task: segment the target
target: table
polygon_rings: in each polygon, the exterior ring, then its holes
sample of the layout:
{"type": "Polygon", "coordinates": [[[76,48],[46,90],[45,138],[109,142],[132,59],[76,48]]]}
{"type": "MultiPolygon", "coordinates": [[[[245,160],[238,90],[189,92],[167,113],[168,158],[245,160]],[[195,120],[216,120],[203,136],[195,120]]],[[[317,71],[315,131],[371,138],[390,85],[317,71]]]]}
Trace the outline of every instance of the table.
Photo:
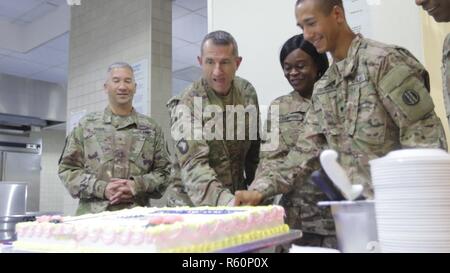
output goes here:
{"type": "Polygon", "coordinates": [[[291,242],[296,239],[301,238],[302,234],[301,230],[290,230],[289,233],[284,234],[275,236],[268,238],[252,242],[236,246],[215,251],[215,253],[239,253],[252,252],[277,246],[282,244],[291,242]]]}
{"type": "MultiPolygon", "coordinates": [[[[222,249],[214,252],[217,253],[238,253],[255,252],[261,250],[267,249],[273,247],[283,244],[291,242],[296,239],[301,238],[302,234],[301,230],[290,230],[289,233],[283,234],[260,240],[232,247],[222,249]]],[[[15,251],[11,244],[0,244],[0,253],[23,253],[23,251],[15,251]]]]}

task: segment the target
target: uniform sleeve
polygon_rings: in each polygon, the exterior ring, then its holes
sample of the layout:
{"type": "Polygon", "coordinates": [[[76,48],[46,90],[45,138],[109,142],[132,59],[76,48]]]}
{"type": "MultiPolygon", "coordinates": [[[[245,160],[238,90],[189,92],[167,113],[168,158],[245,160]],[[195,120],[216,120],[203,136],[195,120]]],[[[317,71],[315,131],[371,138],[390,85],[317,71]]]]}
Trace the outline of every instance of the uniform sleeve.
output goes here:
{"type": "Polygon", "coordinates": [[[143,175],[137,176],[132,177],[135,182],[136,188],[135,187],[136,193],[147,193],[152,195],[151,198],[161,198],[168,186],[170,182],[169,178],[170,172],[170,161],[164,136],[162,129],[158,126],[156,133],[155,142],[150,144],[154,146],[153,166],[152,169],[149,173],[143,175]]]}
{"type": "Polygon", "coordinates": [[[256,171],[255,180],[258,180],[264,177],[268,176],[269,172],[274,169],[277,165],[282,164],[285,160],[289,152],[289,148],[281,135],[282,133],[279,129],[279,123],[276,121],[272,123],[271,117],[272,117],[271,113],[276,103],[272,103],[268,110],[267,117],[265,125],[265,134],[263,139],[262,144],[260,155],[260,159],[261,161],[256,171]],[[277,128],[272,128],[272,126],[277,126],[277,128]]]}
{"type": "Polygon", "coordinates": [[[446,37],[443,48],[442,67],[442,80],[443,80],[442,84],[443,88],[444,104],[446,112],[447,121],[450,126],[450,32],[446,37]]]}
{"type": "Polygon", "coordinates": [[[257,140],[251,140],[249,151],[247,153],[245,163],[245,184],[250,185],[252,181],[253,181],[255,177],[255,173],[260,162],[260,149],[261,145],[260,128],[260,112],[259,105],[256,93],[256,91],[253,86],[249,83],[249,88],[251,88],[250,93],[253,94],[251,105],[255,105],[257,109],[257,120],[250,120],[250,123],[256,122],[257,126],[257,140]]]}
{"type": "Polygon", "coordinates": [[[300,177],[304,180],[315,170],[320,168],[320,164],[318,158],[322,150],[326,145],[326,140],[321,130],[317,117],[317,113],[314,107],[314,102],[306,115],[305,130],[299,136],[295,146],[289,152],[284,160],[280,159],[276,153],[275,157],[270,163],[267,169],[257,174],[257,177],[250,187],[250,190],[255,190],[261,193],[265,199],[269,198],[278,194],[283,194],[288,192],[295,186],[294,183],[300,177]]]}
{"type": "Polygon", "coordinates": [[[96,198],[105,199],[104,194],[107,183],[106,181],[98,180],[95,175],[85,172],[84,148],[83,141],[83,128],[79,125],[74,128],[70,135],[66,139],[66,143],[62,154],[59,161],[58,172],[59,177],[64,185],[68,190],[71,196],[75,198],[85,199],[96,198]]]}
{"type": "Polygon", "coordinates": [[[194,109],[194,104],[192,100],[181,101],[177,107],[182,107],[189,110],[189,113],[184,113],[183,118],[177,119],[178,112],[171,111],[172,132],[177,130],[182,127],[186,128],[194,125],[191,136],[185,136],[175,140],[175,145],[174,149],[180,166],[181,177],[187,192],[191,200],[195,206],[210,206],[225,205],[232,200],[234,196],[227,188],[223,187],[217,176],[216,172],[209,166],[209,146],[202,136],[202,113],[201,109],[194,109]]]}
{"type": "Polygon", "coordinates": [[[381,64],[379,72],[377,85],[385,108],[388,112],[390,116],[400,130],[400,142],[403,148],[438,148],[447,149],[447,145],[443,128],[440,120],[435,113],[432,99],[429,93],[429,78],[428,73],[419,62],[414,59],[408,52],[402,50],[388,55],[381,64]]]}

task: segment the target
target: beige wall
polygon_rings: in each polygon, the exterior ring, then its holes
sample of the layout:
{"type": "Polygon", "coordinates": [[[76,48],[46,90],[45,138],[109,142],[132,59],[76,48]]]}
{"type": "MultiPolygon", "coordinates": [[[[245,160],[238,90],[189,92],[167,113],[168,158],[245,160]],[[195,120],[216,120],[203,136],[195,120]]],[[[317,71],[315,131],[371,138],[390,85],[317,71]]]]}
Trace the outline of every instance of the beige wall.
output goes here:
{"type": "MultiPolygon", "coordinates": [[[[247,79],[255,86],[258,96],[260,105],[269,105],[272,100],[282,95],[289,93],[293,89],[284,77],[279,61],[279,54],[281,47],[286,40],[301,31],[296,24],[294,12],[295,0],[248,0],[242,1],[232,0],[208,0],[208,31],[219,30],[225,30],[231,33],[237,41],[239,49],[239,53],[243,58],[243,60],[237,74],[247,79]]],[[[261,109],[263,116],[265,116],[265,112],[261,109]]]]}
{"type": "MultiPolygon", "coordinates": [[[[260,104],[267,105],[274,99],[291,91],[291,87],[284,77],[278,58],[281,47],[286,40],[293,35],[301,33],[301,29],[296,25],[295,12],[295,0],[249,0],[241,1],[219,0],[208,0],[208,31],[220,29],[227,30],[236,38],[243,61],[237,74],[249,80],[256,87],[260,104]]],[[[347,17],[353,21],[362,21],[364,25],[362,33],[368,38],[374,39],[385,43],[401,45],[411,51],[419,60],[423,60],[422,34],[419,30],[421,25],[419,9],[412,0],[396,0],[386,1],[379,1],[380,5],[369,6],[364,15],[367,20],[361,20],[348,12],[347,17]]],[[[262,106],[261,111],[264,120],[266,114],[262,106]]]]}
{"type": "MultiPolygon", "coordinates": [[[[260,104],[267,105],[275,98],[289,92],[291,88],[283,76],[278,60],[279,51],[284,41],[291,36],[301,31],[296,25],[294,13],[295,0],[252,0],[240,1],[218,0],[208,0],[208,31],[220,29],[227,30],[236,37],[243,60],[237,74],[247,79],[255,86],[258,93],[260,104]]],[[[380,5],[370,6],[367,14],[369,25],[364,28],[367,33],[362,32],[367,37],[386,43],[399,45],[408,49],[425,65],[431,76],[431,94],[436,106],[436,112],[443,122],[449,144],[450,142],[450,129],[446,121],[443,101],[441,68],[442,64],[442,47],[445,36],[450,32],[450,23],[444,24],[438,24],[411,0],[395,0],[393,1],[379,1],[380,5]]],[[[264,119],[265,114],[263,106],[261,110],[264,119]]]]}
{"type": "Polygon", "coordinates": [[[40,186],[40,211],[45,212],[64,212],[64,200],[70,198],[70,197],[60,180],[57,173],[58,171],[58,163],[65,141],[65,131],[48,130],[44,130],[41,132],[42,140],[42,155],[41,159],[40,186]]]}
{"type": "Polygon", "coordinates": [[[421,14],[423,38],[423,44],[425,59],[425,65],[430,74],[431,84],[431,94],[436,106],[436,111],[442,122],[443,123],[447,138],[447,142],[450,143],[450,135],[449,126],[446,117],[443,99],[442,74],[441,72],[442,62],[443,43],[446,36],[450,31],[450,23],[436,23],[433,18],[429,16],[422,10],[421,14]]]}

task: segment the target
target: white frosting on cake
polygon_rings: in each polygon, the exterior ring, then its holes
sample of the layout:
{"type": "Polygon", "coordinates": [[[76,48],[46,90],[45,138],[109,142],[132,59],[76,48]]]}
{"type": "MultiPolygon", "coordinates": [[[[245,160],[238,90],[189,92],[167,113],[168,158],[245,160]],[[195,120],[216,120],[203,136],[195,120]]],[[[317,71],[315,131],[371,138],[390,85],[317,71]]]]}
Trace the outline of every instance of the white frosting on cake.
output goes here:
{"type": "Polygon", "coordinates": [[[222,249],[288,232],[289,228],[284,223],[284,209],[279,206],[261,206],[259,207],[206,207],[190,208],[186,207],[170,208],[146,208],[140,207],[118,211],[72,217],[59,218],[43,217],[34,222],[27,222],[16,224],[16,230],[18,239],[14,244],[15,249],[24,251],[47,252],[209,252],[222,249]]]}

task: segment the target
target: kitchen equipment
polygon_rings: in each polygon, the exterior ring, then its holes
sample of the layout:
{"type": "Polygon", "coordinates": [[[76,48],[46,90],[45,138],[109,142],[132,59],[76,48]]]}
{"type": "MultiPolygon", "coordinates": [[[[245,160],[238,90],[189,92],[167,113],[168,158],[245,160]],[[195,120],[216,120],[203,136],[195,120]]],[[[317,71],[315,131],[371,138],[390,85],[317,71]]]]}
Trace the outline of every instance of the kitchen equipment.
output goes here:
{"type": "Polygon", "coordinates": [[[27,196],[27,183],[15,182],[6,182],[4,181],[0,183],[0,216],[25,215],[26,210],[27,196]]]}
{"type": "Polygon", "coordinates": [[[39,211],[40,181],[42,139],[38,136],[31,136],[27,137],[23,136],[13,136],[2,134],[0,132],[0,185],[12,181],[20,181],[28,184],[27,191],[27,206],[25,211],[39,211]]]}
{"type": "Polygon", "coordinates": [[[374,253],[379,252],[377,226],[375,212],[374,201],[368,200],[362,201],[333,201],[319,202],[318,206],[331,206],[331,210],[335,224],[339,251],[346,253],[374,253]]]}
{"type": "Polygon", "coordinates": [[[16,223],[32,219],[34,217],[26,215],[27,191],[27,183],[15,182],[1,182],[0,185],[0,242],[5,242],[15,240],[15,227],[16,223]]]}
{"type": "Polygon", "coordinates": [[[345,200],[344,196],[342,194],[336,187],[325,172],[321,169],[322,170],[317,170],[312,173],[311,178],[311,179],[318,188],[323,192],[324,192],[330,201],[340,201],[345,200]]]}
{"type": "Polygon", "coordinates": [[[4,242],[8,242],[16,240],[15,225],[20,222],[33,221],[35,220],[35,216],[23,215],[16,215],[12,216],[0,216],[0,243],[4,242]]]}
{"type": "Polygon", "coordinates": [[[382,252],[414,252],[441,252],[450,253],[450,156],[446,151],[438,149],[406,149],[391,152],[384,157],[376,159],[370,161],[372,181],[374,188],[379,239],[382,252]]]}
{"type": "Polygon", "coordinates": [[[324,150],[320,156],[320,162],[324,170],[336,187],[342,194],[347,200],[354,200],[358,198],[361,194],[363,190],[363,186],[358,184],[359,185],[352,185],[347,175],[344,170],[337,161],[338,155],[336,151],[332,150],[324,150]]]}
{"type": "Polygon", "coordinates": [[[15,229],[16,224],[22,222],[35,221],[37,216],[52,215],[62,215],[62,212],[54,211],[47,211],[45,212],[27,212],[23,215],[0,216],[0,243],[9,243],[16,240],[16,236],[15,229]]]}

